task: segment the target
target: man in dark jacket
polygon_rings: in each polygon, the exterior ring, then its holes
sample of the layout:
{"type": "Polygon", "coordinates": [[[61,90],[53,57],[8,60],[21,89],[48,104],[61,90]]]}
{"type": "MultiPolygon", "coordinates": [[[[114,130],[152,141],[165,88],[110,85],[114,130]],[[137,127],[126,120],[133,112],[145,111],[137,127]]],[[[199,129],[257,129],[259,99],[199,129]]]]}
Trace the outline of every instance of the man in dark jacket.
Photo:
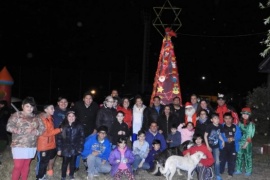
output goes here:
{"type": "Polygon", "coordinates": [[[86,92],[85,94],[84,92],[83,98],[81,101],[77,101],[74,106],[74,109],[78,118],[83,125],[84,125],[84,129],[85,137],[86,137],[92,134],[96,133],[95,125],[96,123],[96,118],[99,107],[97,103],[93,101],[93,98],[90,92],[86,92]]]}

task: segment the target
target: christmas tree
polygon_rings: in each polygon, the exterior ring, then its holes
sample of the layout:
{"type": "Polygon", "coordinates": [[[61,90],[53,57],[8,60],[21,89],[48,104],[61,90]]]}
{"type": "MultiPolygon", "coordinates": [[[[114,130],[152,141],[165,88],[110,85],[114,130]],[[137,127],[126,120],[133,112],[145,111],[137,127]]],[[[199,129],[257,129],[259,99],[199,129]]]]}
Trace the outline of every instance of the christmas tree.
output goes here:
{"type": "Polygon", "coordinates": [[[183,102],[182,101],[179,78],[178,69],[175,55],[174,51],[174,47],[172,41],[171,42],[171,37],[176,37],[176,33],[171,29],[170,28],[166,28],[160,53],[158,64],[155,76],[153,85],[153,89],[150,102],[150,107],[153,103],[152,101],[154,96],[159,96],[161,99],[161,104],[164,104],[163,105],[172,103],[172,99],[175,97],[179,97],[181,101],[179,102],[183,102]]]}

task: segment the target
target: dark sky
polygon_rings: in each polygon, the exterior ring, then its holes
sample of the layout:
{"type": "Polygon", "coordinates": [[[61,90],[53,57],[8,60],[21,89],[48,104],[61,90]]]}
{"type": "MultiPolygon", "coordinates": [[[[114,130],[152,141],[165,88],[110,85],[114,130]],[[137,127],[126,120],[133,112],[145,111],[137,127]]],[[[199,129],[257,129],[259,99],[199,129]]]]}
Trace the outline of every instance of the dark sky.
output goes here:
{"type": "MultiPolygon", "coordinates": [[[[134,87],[128,83],[140,84],[143,54],[144,28],[143,12],[149,12],[151,21],[156,17],[152,7],[161,7],[165,1],[153,0],[85,1],[87,0],[43,1],[30,0],[22,1],[15,0],[13,1],[1,1],[0,52],[0,68],[6,66],[16,78],[16,82],[23,81],[21,75],[17,75],[17,67],[28,68],[58,68],[67,69],[66,74],[74,73],[87,72],[89,76],[95,76],[93,72],[98,72],[106,75],[110,72],[122,72],[121,79],[117,76],[110,75],[111,82],[97,81],[87,82],[88,85],[83,85],[83,89],[93,86],[103,87],[104,91],[108,92],[112,87],[123,88],[123,82],[127,88],[122,93],[134,92],[134,87]],[[103,82],[109,85],[102,85],[103,82]]],[[[177,31],[178,37],[172,39],[174,46],[179,69],[181,87],[184,94],[195,92],[201,94],[213,94],[221,89],[227,92],[245,93],[266,82],[266,74],[258,73],[258,66],[263,59],[259,54],[265,47],[259,43],[266,38],[266,32],[269,27],[263,24],[263,20],[269,15],[269,11],[259,9],[258,1],[234,0],[206,0],[202,1],[192,0],[171,0],[171,5],[182,8],[179,18],[183,26],[177,31]],[[200,80],[202,76],[206,77],[205,81],[200,80]]],[[[148,84],[146,91],[150,92],[156,70],[159,54],[163,39],[150,22],[149,55],[149,62],[146,77],[148,84]]],[[[16,83],[14,91],[18,95],[22,95],[23,88],[16,83]]],[[[95,78],[99,79],[101,75],[95,78]]],[[[60,77],[64,75],[56,75],[60,77]]]]}

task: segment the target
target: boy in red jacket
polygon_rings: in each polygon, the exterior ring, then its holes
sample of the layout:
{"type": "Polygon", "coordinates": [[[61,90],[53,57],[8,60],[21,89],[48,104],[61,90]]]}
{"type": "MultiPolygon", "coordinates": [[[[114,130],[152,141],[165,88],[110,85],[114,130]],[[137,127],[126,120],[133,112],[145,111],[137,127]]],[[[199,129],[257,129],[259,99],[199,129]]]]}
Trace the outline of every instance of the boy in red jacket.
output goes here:
{"type": "Polygon", "coordinates": [[[193,136],[193,140],[195,144],[195,145],[188,149],[183,152],[184,156],[188,156],[193,154],[198,151],[199,151],[203,152],[206,156],[208,158],[204,159],[201,159],[195,170],[197,173],[198,180],[209,180],[213,178],[213,174],[211,166],[214,164],[214,159],[212,154],[204,143],[204,139],[202,135],[198,134],[197,134],[193,136]]]}

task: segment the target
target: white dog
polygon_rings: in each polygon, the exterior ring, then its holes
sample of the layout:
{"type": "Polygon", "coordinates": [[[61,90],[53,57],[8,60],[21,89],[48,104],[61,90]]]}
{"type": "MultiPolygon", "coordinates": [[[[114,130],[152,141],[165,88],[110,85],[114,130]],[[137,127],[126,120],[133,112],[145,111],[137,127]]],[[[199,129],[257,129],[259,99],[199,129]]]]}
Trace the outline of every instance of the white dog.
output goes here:
{"type": "Polygon", "coordinates": [[[176,171],[177,171],[179,175],[182,175],[180,171],[180,169],[188,172],[188,176],[187,180],[193,179],[191,173],[192,175],[192,171],[194,170],[201,159],[206,159],[206,157],[204,153],[200,151],[197,152],[189,156],[181,156],[173,155],[169,157],[166,161],[164,169],[161,165],[159,165],[160,169],[160,171],[166,178],[166,180],[172,180],[173,177],[176,171]]]}

